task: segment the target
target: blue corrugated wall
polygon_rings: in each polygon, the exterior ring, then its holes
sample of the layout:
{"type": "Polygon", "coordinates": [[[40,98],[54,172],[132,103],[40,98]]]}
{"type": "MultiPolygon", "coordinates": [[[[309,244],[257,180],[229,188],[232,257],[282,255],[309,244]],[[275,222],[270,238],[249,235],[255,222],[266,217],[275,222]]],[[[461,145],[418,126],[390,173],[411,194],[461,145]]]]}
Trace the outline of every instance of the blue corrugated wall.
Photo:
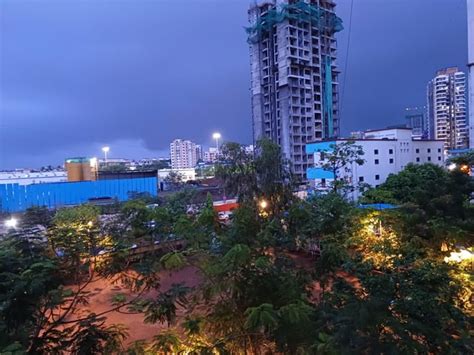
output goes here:
{"type": "Polygon", "coordinates": [[[75,205],[87,202],[89,199],[106,197],[119,199],[117,200],[122,201],[129,200],[129,193],[148,193],[153,196],[157,196],[157,184],[158,182],[156,177],[144,178],[75,182],[49,183],[27,185],[11,184],[0,184],[0,210],[10,212],[21,212],[32,206],[45,206],[49,208],[55,208],[70,205],[75,205]]]}

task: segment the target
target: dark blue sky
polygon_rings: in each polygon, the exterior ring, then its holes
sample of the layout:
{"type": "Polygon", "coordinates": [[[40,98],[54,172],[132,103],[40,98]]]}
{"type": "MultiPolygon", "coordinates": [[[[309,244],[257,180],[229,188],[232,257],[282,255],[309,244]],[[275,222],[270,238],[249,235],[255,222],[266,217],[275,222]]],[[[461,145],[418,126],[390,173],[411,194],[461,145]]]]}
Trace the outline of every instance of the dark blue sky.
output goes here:
{"type": "MultiPolygon", "coordinates": [[[[211,144],[211,133],[218,129],[225,139],[251,143],[248,47],[243,27],[247,25],[247,9],[250,1],[218,0],[0,0],[0,169],[63,163],[64,157],[100,155],[100,146],[106,144],[111,145],[111,157],[150,157],[166,155],[170,140],[177,137],[191,139],[206,145],[211,144]]],[[[457,65],[464,70],[467,59],[466,9],[465,0],[354,0],[352,30],[344,93],[342,125],[344,134],[354,130],[377,127],[403,122],[403,108],[424,104],[426,83],[438,68],[457,65]]],[[[337,10],[346,28],[339,36],[339,62],[341,70],[345,68],[350,0],[339,0],[337,10]]]]}

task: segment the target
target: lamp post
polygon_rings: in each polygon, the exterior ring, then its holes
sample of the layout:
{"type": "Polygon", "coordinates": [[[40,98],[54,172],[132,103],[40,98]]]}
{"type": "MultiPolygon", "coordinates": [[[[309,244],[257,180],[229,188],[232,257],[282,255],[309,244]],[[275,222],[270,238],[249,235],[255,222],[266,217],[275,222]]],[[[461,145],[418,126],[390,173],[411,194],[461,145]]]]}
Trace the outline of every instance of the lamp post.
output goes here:
{"type": "Polygon", "coordinates": [[[18,221],[17,219],[12,217],[12,218],[9,219],[5,221],[5,226],[10,229],[15,229],[17,227],[18,221]]]}
{"type": "Polygon", "coordinates": [[[102,150],[104,154],[104,162],[107,163],[107,155],[110,150],[110,147],[109,146],[106,146],[102,147],[102,150]]]}
{"type": "Polygon", "coordinates": [[[221,138],[221,134],[217,132],[216,132],[212,135],[213,138],[216,142],[216,154],[219,155],[219,139],[221,138]]]}

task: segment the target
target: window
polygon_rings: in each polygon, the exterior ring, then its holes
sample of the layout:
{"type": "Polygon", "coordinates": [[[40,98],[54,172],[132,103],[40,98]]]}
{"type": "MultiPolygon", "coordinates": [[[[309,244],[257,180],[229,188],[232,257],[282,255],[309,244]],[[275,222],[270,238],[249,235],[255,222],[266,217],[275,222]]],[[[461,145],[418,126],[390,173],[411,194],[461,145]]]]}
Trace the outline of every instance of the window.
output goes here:
{"type": "Polygon", "coordinates": [[[381,177],[377,174],[376,176],[375,174],[375,180],[379,180],[380,178],[381,177]]]}
{"type": "Polygon", "coordinates": [[[442,160],[441,156],[438,156],[438,161],[441,161],[442,160]]]}
{"type": "Polygon", "coordinates": [[[377,159],[376,158],[374,162],[376,166],[377,165],[379,164],[379,160],[377,159]]]}
{"type": "Polygon", "coordinates": [[[419,149],[417,147],[416,152],[417,153],[419,153],[419,149]]]}
{"type": "Polygon", "coordinates": [[[441,148],[438,148],[438,153],[441,153],[441,148]]]}
{"type": "Polygon", "coordinates": [[[428,153],[431,153],[431,149],[429,147],[427,150],[428,153]]]}
{"type": "Polygon", "coordinates": [[[326,180],[327,179],[323,178],[321,180],[321,187],[326,187],[326,180]]]}
{"type": "Polygon", "coordinates": [[[364,181],[364,177],[362,176],[359,177],[359,182],[363,182],[364,181]]]}
{"type": "Polygon", "coordinates": [[[431,157],[428,157],[427,160],[430,161],[431,161],[431,157]]]}
{"type": "Polygon", "coordinates": [[[416,162],[420,162],[420,158],[418,156],[416,159],[416,162]]]}
{"type": "Polygon", "coordinates": [[[379,153],[378,149],[375,149],[374,152],[375,155],[378,155],[379,153]]]}
{"type": "Polygon", "coordinates": [[[393,164],[394,163],[394,159],[392,158],[390,158],[389,161],[390,164],[393,164]]]}
{"type": "Polygon", "coordinates": [[[389,149],[389,154],[393,154],[393,149],[389,149]]]}

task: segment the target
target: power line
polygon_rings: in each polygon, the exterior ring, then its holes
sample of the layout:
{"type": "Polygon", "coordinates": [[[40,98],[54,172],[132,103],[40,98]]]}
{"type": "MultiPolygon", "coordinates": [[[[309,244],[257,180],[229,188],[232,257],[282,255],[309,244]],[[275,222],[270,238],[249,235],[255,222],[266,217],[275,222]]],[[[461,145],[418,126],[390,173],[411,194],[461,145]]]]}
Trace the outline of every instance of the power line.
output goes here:
{"type": "Polygon", "coordinates": [[[345,89],[347,76],[348,61],[349,57],[350,42],[351,38],[352,22],[353,8],[354,4],[354,0],[351,0],[350,12],[349,19],[348,38],[347,43],[346,54],[344,68],[344,77],[342,85],[341,101],[341,117],[342,119],[344,97],[345,93],[345,89]]]}

